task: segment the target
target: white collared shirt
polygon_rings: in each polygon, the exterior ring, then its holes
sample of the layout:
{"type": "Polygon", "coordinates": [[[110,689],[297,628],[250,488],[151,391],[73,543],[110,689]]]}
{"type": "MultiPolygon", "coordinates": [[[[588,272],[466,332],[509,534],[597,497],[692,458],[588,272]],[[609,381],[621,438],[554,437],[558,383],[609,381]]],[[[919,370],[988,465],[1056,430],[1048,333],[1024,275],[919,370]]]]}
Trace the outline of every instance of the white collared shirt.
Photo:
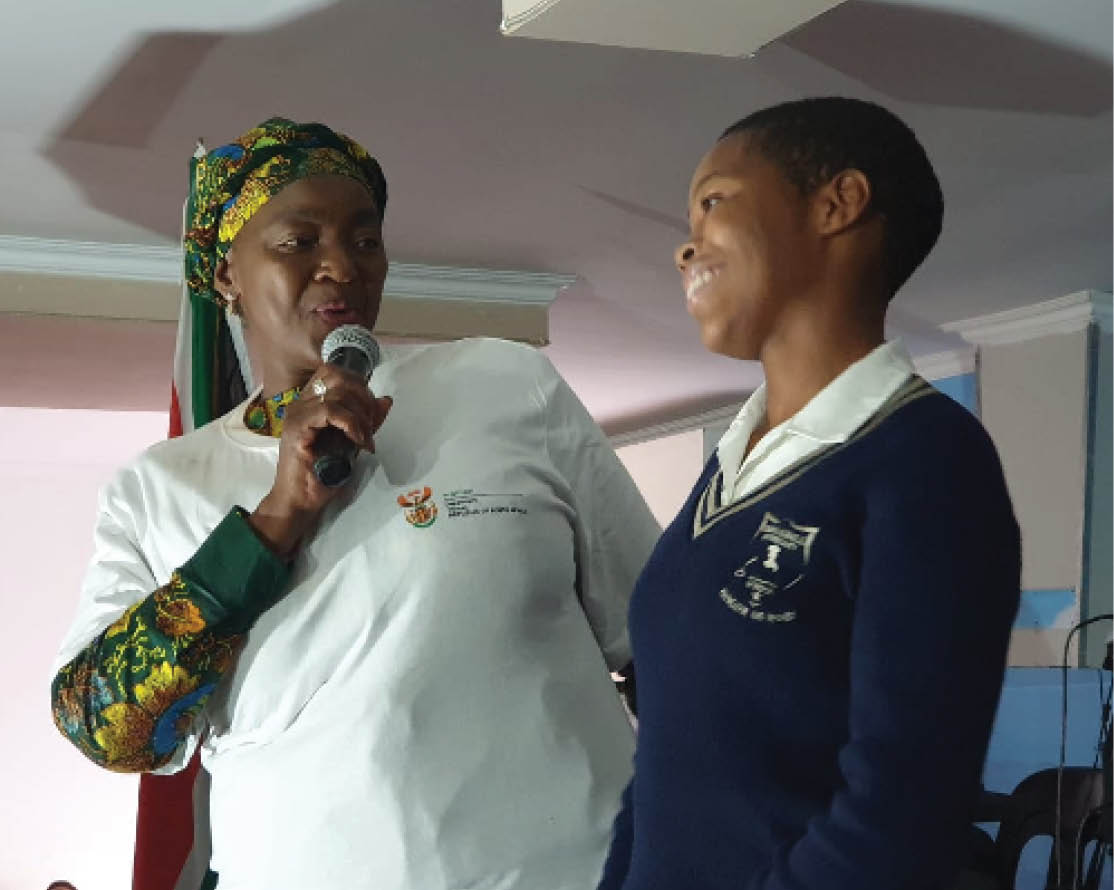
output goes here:
{"type": "Polygon", "coordinates": [[[787,467],[829,444],[844,441],[879,409],[916,370],[901,340],[882,344],[843,371],[792,417],[767,432],[744,459],[747,443],[765,414],[767,401],[765,382],[749,397],[717,445],[717,456],[723,474],[725,502],[736,501],[772,478],[787,467]]]}

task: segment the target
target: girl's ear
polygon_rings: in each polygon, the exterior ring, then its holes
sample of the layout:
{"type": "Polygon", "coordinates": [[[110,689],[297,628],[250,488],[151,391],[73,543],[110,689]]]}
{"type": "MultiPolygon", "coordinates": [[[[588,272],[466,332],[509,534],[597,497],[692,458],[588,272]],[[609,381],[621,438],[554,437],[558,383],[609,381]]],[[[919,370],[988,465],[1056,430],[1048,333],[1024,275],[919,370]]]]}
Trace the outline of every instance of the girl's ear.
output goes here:
{"type": "Polygon", "coordinates": [[[815,198],[818,230],[823,235],[834,235],[849,229],[865,217],[871,202],[872,192],[869,180],[861,171],[851,168],[839,173],[817,191],[815,198]]]}

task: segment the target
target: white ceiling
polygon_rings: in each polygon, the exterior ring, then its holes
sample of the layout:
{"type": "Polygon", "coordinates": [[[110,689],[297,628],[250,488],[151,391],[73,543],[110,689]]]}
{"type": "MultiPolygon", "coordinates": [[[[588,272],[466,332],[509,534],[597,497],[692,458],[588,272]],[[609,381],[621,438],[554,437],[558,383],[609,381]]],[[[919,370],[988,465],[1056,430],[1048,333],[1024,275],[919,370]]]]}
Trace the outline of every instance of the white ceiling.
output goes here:
{"type": "Polygon", "coordinates": [[[617,429],[735,401],[758,381],[759,368],[707,355],[683,307],[670,253],[685,231],[682,218],[689,173],[723,127],[760,106],[808,94],[846,94],[876,100],[897,110],[921,136],[939,172],[948,205],[942,242],[893,307],[892,327],[918,353],[940,352],[958,344],[939,324],[1089,289],[1111,290],[1111,5],[1109,0],[948,0],[845,3],[747,60],[501,37],[499,0],[272,1],[237,5],[201,0],[185,5],[115,0],[110,5],[61,0],[24,4],[4,0],[0,69],[8,88],[0,97],[0,234],[152,245],[171,243],[177,234],[189,155],[198,135],[214,146],[271,114],[324,121],[362,140],[382,161],[392,190],[387,217],[387,249],[396,261],[578,274],[580,280],[553,304],[549,353],[598,418],[617,429]]]}

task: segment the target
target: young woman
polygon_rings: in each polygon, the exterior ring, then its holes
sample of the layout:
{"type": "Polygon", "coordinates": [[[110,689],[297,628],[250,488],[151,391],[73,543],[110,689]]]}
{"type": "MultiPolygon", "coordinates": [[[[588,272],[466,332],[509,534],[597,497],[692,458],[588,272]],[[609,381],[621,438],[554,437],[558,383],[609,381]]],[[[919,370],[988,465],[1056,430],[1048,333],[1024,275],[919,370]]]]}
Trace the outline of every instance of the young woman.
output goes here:
{"type": "Polygon", "coordinates": [[[601,888],[608,890],[908,890],[947,888],[958,869],[1004,669],[1006,649],[1019,596],[1019,535],[994,447],[974,416],[918,378],[901,344],[883,342],[884,314],[893,295],[930,251],[940,231],[943,197],[929,161],[911,131],[889,112],[863,101],[820,97],[753,113],[726,131],[695,169],[689,195],[691,237],[676,253],[687,303],[707,349],[738,359],[762,361],[766,380],[741,409],[641,576],[632,599],[630,622],[639,690],[639,732],[634,779],[625,794],[601,888]]]}
{"type": "Polygon", "coordinates": [[[212,864],[222,890],[331,887],[422,888],[477,886],[542,890],[589,885],[599,873],[618,796],[629,775],[633,737],[608,673],[630,661],[624,620],[629,590],[657,535],[650,513],[601,433],[546,359],[533,349],[485,339],[389,353],[368,384],[319,359],[323,337],[341,323],[375,324],[387,269],[381,229],[387,189],[377,163],[358,145],[324,127],[274,119],[195,161],[186,240],[188,283],[193,301],[215,300],[242,318],[263,386],[242,404],[192,433],[155,446],[116,476],[103,492],[95,547],[76,620],[60,652],[52,692],[56,725],[86,756],[110,770],[176,771],[197,747],[211,779],[212,864]],[[313,443],[330,426],[365,449],[346,488],[325,489],[312,473],[313,443]]]}

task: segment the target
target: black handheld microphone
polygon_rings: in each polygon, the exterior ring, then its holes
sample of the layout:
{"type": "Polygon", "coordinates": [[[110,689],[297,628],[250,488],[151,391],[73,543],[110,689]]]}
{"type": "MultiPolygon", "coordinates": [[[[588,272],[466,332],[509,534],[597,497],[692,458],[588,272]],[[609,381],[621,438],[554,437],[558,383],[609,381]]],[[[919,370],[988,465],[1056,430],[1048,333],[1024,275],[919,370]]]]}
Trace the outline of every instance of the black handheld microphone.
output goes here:
{"type": "MultiPolygon", "coordinates": [[[[322,359],[327,363],[338,366],[361,377],[366,383],[380,360],[380,349],[369,330],[361,325],[349,324],[337,327],[326,336],[321,348],[322,359]]],[[[314,473],[322,484],[331,488],[343,485],[351,475],[353,461],[358,449],[337,427],[326,427],[317,437],[314,444],[315,458],[313,466],[314,473]]]]}

